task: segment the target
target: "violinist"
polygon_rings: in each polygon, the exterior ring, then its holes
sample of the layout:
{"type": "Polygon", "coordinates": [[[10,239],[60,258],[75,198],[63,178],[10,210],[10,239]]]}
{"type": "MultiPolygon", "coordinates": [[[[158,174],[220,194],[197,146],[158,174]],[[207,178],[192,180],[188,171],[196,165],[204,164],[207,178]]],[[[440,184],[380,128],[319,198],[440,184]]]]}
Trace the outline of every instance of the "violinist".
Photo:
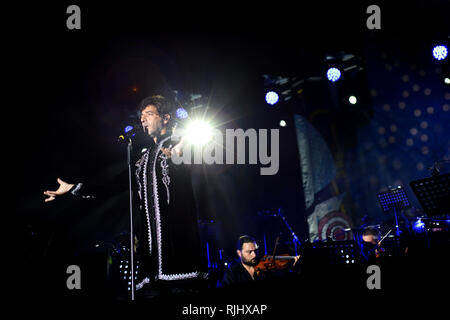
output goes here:
{"type": "MultiPolygon", "coordinates": [[[[239,262],[235,264],[229,269],[225,273],[222,283],[225,286],[240,284],[250,283],[262,280],[267,278],[267,270],[270,269],[265,266],[274,264],[270,261],[261,261],[268,257],[259,258],[258,253],[258,246],[255,239],[247,235],[239,237],[237,244],[237,254],[239,257],[239,262]]],[[[299,255],[294,257],[289,257],[293,263],[288,264],[294,266],[299,259],[299,255]]],[[[282,264],[287,266],[284,262],[282,264]]]]}
{"type": "Polygon", "coordinates": [[[237,254],[239,257],[239,262],[231,266],[225,273],[222,283],[223,286],[227,286],[239,284],[248,283],[266,278],[263,273],[257,275],[255,271],[255,266],[258,265],[258,246],[255,239],[253,237],[246,235],[239,237],[237,244],[237,254]]]}
{"type": "Polygon", "coordinates": [[[381,241],[379,241],[379,234],[376,229],[371,227],[367,227],[363,232],[362,237],[362,245],[361,249],[363,258],[367,261],[371,263],[375,259],[381,256],[384,250],[381,246],[381,241]]]}

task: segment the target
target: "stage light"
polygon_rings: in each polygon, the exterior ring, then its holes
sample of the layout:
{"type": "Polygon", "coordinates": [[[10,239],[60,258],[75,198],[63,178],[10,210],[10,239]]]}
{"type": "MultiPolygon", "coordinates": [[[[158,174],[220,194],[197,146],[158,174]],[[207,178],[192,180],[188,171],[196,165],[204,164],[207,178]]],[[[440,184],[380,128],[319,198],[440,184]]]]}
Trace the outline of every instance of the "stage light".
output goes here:
{"type": "Polygon", "coordinates": [[[439,60],[443,60],[447,57],[448,51],[446,46],[442,45],[438,45],[433,48],[433,55],[435,59],[439,60]]]}
{"type": "Polygon", "coordinates": [[[277,93],[273,91],[270,91],[266,93],[265,99],[268,104],[273,105],[277,103],[279,99],[279,97],[277,93]]]}
{"type": "Polygon", "coordinates": [[[194,120],[189,122],[186,128],[186,136],[190,143],[197,145],[203,145],[207,143],[212,139],[213,131],[211,126],[207,122],[200,120],[194,120]]]}
{"type": "Polygon", "coordinates": [[[281,127],[285,127],[287,124],[285,120],[281,120],[279,123],[279,124],[281,127]]]}
{"type": "Polygon", "coordinates": [[[413,229],[416,233],[420,233],[424,231],[425,231],[425,225],[423,221],[419,218],[416,222],[414,222],[412,227],[413,229]]]}
{"type": "Polygon", "coordinates": [[[341,71],[338,69],[334,67],[330,68],[329,68],[327,72],[327,77],[329,81],[335,82],[335,81],[339,80],[339,79],[341,75],[341,71]]]}
{"type": "Polygon", "coordinates": [[[353,96],[350,96],[348,100],[349,100],[349,103],[354,104],[358,103],[357,102],[357,98],[356,97],[352,95],[353,96]]]}
{"type": "Polygon", "coordinates": [[[127,125],[124,129],[124,134],[120,135],[119,134],[118,141],[125,141],[125,137],[131,138],[129,137],[134,137],[136,133],[137,132],[133,131],[134,127],[130,125],[127,125]]]}
{"type": "Polygon", "coordinates": [[[450,84],[450,78],[446,77],[444,80],[445,85],[446,84],[450,84]]]}
{"type": "Polygon", "coordinates": [[[181,107],[176,110],[176,114],[177,118],[182,119],[186,119],[188,116],[188,112],[183,108],[181,107]]]}

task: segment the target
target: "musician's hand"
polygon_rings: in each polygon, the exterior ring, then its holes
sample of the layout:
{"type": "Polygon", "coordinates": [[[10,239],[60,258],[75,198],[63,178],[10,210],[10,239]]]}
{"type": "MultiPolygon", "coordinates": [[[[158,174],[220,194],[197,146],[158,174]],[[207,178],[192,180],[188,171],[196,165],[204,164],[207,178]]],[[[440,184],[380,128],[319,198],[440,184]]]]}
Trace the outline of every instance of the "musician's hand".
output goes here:
{"type": "Polygon", "coordinates": [[[299,262],[299,260],[301,256],[302,255],[299,255],[294,257],[294,263],[293,265],[294,267],[297,262],[298,260],[299,262]]]}
{"type": "Polygon", "coordinates": [[[172,154],[172,148],[161,148],[162,153],[163,153],[169,158],[171,158],[172,154]]]}
{"type": "Polygon", "coordinates": [[[65,182],[59,178],[57,178],[57,181],[59,185],[59,188],[55,191],[45,191],[43,194],[48,196],[49,197],[45,199],[45,202],[53,201],[57,196],[60,196],[66,194],[74,185],[75,184],[70,184],[66,182],[65,182]]]}
{"type": "Polygon", "coordinates": [[[181,137],[179,143],[172,148],[171,152],[176,154],[176,156],[180,157],[182,156],[184,147],[188,145],[187,140],[186,141],[185,137],[181,137]]]}
{"type": "Polygon", "coordinates": [[[179,143],[173,147],[165,148],[161,148],[162,153],[163,153],[169,158],[170,158],[175,154],[179,157],[182,155],[183,149],[186,143],[185,141],[186,141],[184,137],[182,137],[179,143]]]}

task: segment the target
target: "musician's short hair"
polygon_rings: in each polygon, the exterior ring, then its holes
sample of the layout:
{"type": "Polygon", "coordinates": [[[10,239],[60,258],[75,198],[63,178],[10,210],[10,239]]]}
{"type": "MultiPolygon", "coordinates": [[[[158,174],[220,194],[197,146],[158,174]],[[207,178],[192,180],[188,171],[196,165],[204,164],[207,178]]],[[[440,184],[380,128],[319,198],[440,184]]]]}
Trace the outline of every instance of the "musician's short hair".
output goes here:
{"type": "Polygon", "coordinates": [[[378,231],[374,228],[369,227],[364,230],[362,235],[365,236],[369,235],[378,236],[378,231]]]}
{"type": "Polygon", "coordinates": [[[256,243],[256,239],[251,236],[245,235],[241,236],[240,236],[237,242],[237,250],[242,250],[244,243],[256,243]]]}
{"type": "Polygon", "coordinates": [[[141,101],[138,108],[140,114],[148,105],[152,105],[155,106],[158,111],[159,115],[162,116],[166,114],[172,115],[174,112],[174,108],[175,108],[174,104],[169,101],[168,99],[161,95],[153,95],[145,98],[141,101]]]}

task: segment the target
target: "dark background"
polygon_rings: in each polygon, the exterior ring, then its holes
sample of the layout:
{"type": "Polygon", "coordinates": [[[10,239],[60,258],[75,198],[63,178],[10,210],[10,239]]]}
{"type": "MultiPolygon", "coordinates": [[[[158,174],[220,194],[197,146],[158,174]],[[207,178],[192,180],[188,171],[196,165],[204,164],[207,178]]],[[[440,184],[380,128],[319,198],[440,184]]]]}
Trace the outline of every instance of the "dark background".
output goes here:
{"type": "Polygon", "coordinates": [[[124,192],[104,202],[93,201],[82,203],[69,199],[44,204],[43,191],[57,189],[57,176],[69,182],[88,181],[107,182],[126,167],[125,146],[116,142],[116,137],[126,125],[135,120],[137,103],[146,96],[159,93],[169,95],[173,89],[186,94],[199,93],[209,98],[209,113],[222,128],[280,128],[280,169],[276,176],[259,176],[259,165],[195,167],[193,172],[200,219],[219,222],[218,245],[224,249],[228,257],[233,258],[235,238],[242,234],[254,234],[260,239],[263,231],[274,235],[284,228],[256,214],[261,210],[284,208],[288,220],[301,239],[307,239],[308,233],[295,131],[292,121],[293,106],[283,109],[267,108],[262,74],[307,77],[322,73],[324,54],[342,50],[363,53],[368,43],[390,45],[404,42],[404,48],[424,45],[448,32],[446,2],[422,1],[395,6],[387,2],[376,2],[382,9],[382,30],[369,31],[366,27],[366,9],[370,2],[351,5],[340,3],[319,4],[269,3],[253,4],[222,2],[194,6],[190,4],[136,4],[129,2],[96,4],[80,1],[82,30],[67,30],[65,9],[72,3],[46,4],[28,4],[11,10],[15,17],[9,26],[12,43],[5,50],[13,57],[7,62],[12,70],[12,117],[17,133],[13,139],[13,161],[16,172],[13,215],[17,223],[18,251],[32,262],[60,256],[62,265],[74,256],[95,250],[95,245],[110,241],[120,233],[128,231],[127,181],[123,181],[124,192]],[[288,125],[285,129],[278,126],[279,119],[287,119],[288,125]]]}

